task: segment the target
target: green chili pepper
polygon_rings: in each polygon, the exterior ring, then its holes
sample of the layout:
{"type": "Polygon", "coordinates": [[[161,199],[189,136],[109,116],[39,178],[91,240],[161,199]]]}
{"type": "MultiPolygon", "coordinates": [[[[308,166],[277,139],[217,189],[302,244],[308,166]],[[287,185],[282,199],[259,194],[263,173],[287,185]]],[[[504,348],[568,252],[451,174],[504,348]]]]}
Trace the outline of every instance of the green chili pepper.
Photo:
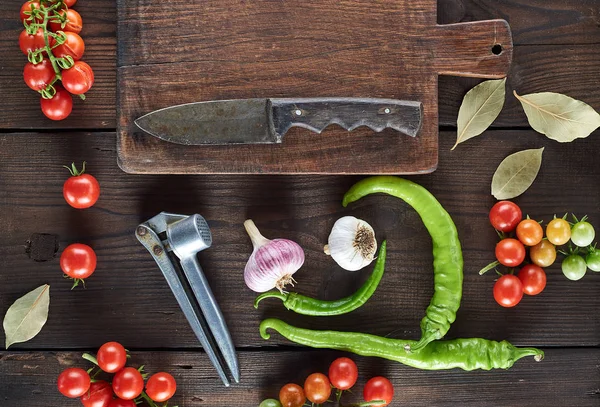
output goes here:
{"type": "Polygon", "coordinates": [[[461,247],[457,230],[450,216],[433,195],[420,185],[401,178],[390,176],[374,176],[360,181],[353,186],[345,195],[343,199],[343,207],[369,194],[380,193],[388,194],[403,200],[415,209],[420,216],[431,237],[433,245],[434,291],[433,296],[420,325],[422,333],[421,338],[418,342],[407,344],[406,351],[417,351],[423,348],[430,342],[441,338],[446,334],[456,317],[456,313],[459,307],[462,294],[463,270],[463,261],[461,247]]]}
{"type": "Polygon", "coordinates": [[[331,331],[321,331],[298,328],[277,319],[270,318],[262,321],[260,325],[260,333],[263,339],[269,339],[271,335],[267,332],[268,328],[275,330],[290,341],[315,348],[324,348],[347,351],[360,355],[379,357],[399,362],[412,367],[428,370],[438,370],[458,368],[469,371],[479,369],[487,370],[496,369],[508,369],[518,360],[527,356],[534,356],[536,361],[542,361],[545,352],[535,348],[518,348],[506,341],[497,342],[479,338],[458,339],[443,341],[432,341],[416,353],[409,353],[405,352],[405,346],[415,344],[415,341],[386,338],[362,333],[331,331]]]}
{"type": "Polygon", "coordinates": [[[282,300],[286,308],[300,314],[314,316],[329,316],[345,314],[358,308],[364,304],[374,293],[384,273],[386,254],[386,240],[381,245],[374,269],[371,275],[359,290],[350,296],[338,300],[330,301],[324,301],[305,296],[294,292],[282,294],[277,291],[270,291],[262,294],[257,297],[254,303],[256,309],[260,301],[265,298],[278,298],[282,300]]]}

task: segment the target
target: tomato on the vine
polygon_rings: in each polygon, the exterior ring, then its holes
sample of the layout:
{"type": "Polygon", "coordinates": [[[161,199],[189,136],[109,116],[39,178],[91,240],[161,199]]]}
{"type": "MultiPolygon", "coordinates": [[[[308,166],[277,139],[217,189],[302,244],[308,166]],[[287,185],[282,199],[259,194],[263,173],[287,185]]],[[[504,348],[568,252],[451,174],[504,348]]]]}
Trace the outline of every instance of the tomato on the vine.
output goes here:
{"type": "Polygon", "coordinates": [[[29,62],[25,65],[23,73],[24,81],[32,90],[39,91],[46,88],[56,77],[54,69],[50,60],[44,58],[39,64],[33,64],[29,62]]]}
{"type": "Polygon", "coordinates": [[[571,237],[571,227],[569,223],[564,219],[560,218],[556,218],[551,220],[546,227],[546,231],[547,239],[553,244],[558,246],[563,245],[567,243],[571,237]]]}
{"type": "Polygon", "coordinates": [[[355,363],[352,359],[345,357],[340,357],[333,361],[330,366],[328,374],[331,384],[336,388],[340,390],[347,390],[354,386],[358,377],[358,369],[355,363]]]}
{"type": "Polygon", "coordinates": [[[137,406],[133,400],[128,400],[118,399],[119,398],[112,400],[108,405],[108,407],[137,407],[137,406]]]}
{"type": "MultiPolygon", "coordinates": [[[[22,6],[20,10],[20,15],[21,21],[29,20],[29,22],[31,22],[30,17],[31,19],[31,14],[32,10],[39,9],[40,7],[40,2],[37,0],[32,0],[30,1],[26,1],[22,6]],[[29,14],[25,14],[25,12],[29,12],[29,14]]],[[[37,17],[36,20],[37,23],[41,23],[43,20],[39,17],[37,17]]]]}
{"type": "MultiPolygon", "coordinates": [[[[50,29],[54,32],[60,31],[67,32],[72,32],[78,34],[81,32],[83,24],[82,18],[80,14],[76,11],[72,9],[68,9],[66,12],[66,22],[64,27],[62,27],[62,24],[57,22],[49,22],[50,29]]],[[[60,10],[59,13],[63,17],[65,13],[65,10],[60,10]]]]}
{"type": "Polygon", "coordinates": [[[100,193],[100,187],[98,181],[94,176],[85,173],[85,163],[84,161],[82,170],[79,172],[73,163],[69,170],[72,176],[67,179],[63,185],[63,195],[67,203],[71,206],[77,209],[84,209],[93,206],[98,200],[100,193]]]}
{"type": "Polygon", "coordinates": [[[91,380],[89,374],[84,370],[80,368],[68,368],[58,375],[57,386],[60,393],[69,398],[77,398],[83,396],[90,388],[91,380]]]}
{"type": "Polygon", "coordinates": [[[594,248],[588,253],[586,257],[586,261],[587,267],[591,270],[595,272],[600,272],[600,250],[598,250],[594,248]]]}
{"type": "Polygon", "coordinates": [[[125,367],[114,375],[112,385],[115,395],[120,398],[126,400],[131,400],[136,398],[142,393],[144,386],[144,380],[140,372],[136,369],[132,367],[125,367]]]}
{"type": "Polygon", "coordinates": [[[498,201],[492,208],[489,214],[489,218],[492,225],[497,231],[508,232],[514,230],[518,223],[521,221],[522,215],[521,209],[514,203],[510,201],[498,201]]]}
{"type": "Polygon", "coordinates": [[[516,230],[517,239],[527,246],[533,246],[539,243],[542,239],[544,234],[543,230],[541,226],[537,221],[530,219],[525,219],[518,224],[516,230]]]}
{"type": "Polygon", "coordinates": [[[506,238],[498,242],[495,249],[495,254],[498,261],[503,265],[509,267],[515,267],[519,265],[523,262],[526,253],[523,244],[518,240],[511,238],[506,238]]]}
{"type": "Polygon", "coordinates": [[[62,120],[69,116],[72,110],[73,103],[71,94],[59,85],[55,85],[56,93],[51,99],[40,98],[40,102],[42,111],[50,120],[62,120]]]}
{"type": "Polygon", "coordinates": [[[42,28],[39,28],[35,34],[31,35],[26,32],[28,31],[24,29],[21,33],[19,37],[19,45],[22,52],[26,55],[28,55],[29,51],[33,51],[45,48],[44,32],[42,28]]]}
{"type": "Polygon", "coordinates": [[[265,399],[260,403],[258,407],[282,407],[282,404],[278,401],[280,400],[272,399],[265,399]]]}
{"type": "MultiPolygon", "coordinates": [[[[76,61],[82,58],[85,50],[85,45],[83,39],[77,34],[73,32],[65,32],[66,40],[64,43],[59,45],[52,49],[52,53],[58,58],[63,58],[67,56],[70,56],[76,61]]],[[[52,39],[50,46],[54,46],[56,40],[52,39]]]]}
{"type": "Polygon", "coordinates": [[[168,373],[164,372],[160,372],[155,374],[150,377],[146,384],[146,393],[153,401],[158,402],[164,402],[172,398],[176,391],[176,382],[172,375],[168,373]]]}
{"type": "Polygon", "coordinates": [[[68,246],[64,249],[60,257],[60,266],[63,272],[68,276],[74,279],[83,279],[87,278],[93,274],[95,270],[97,261],[96,255],[93,249],[87,245],[79,243],[75,243],[68,246]]]}
{"type": "Polygon", "coordinates": [[[390,381],[386,378],[379,376],[370,379],[365,385],[363,392],[363,396],[365,401],[383,400],[385,402],[381,404],[377,404],[377,406],[386,406],[390,404],[393,398],[394,392],[394,388],[390,381]]]}
{"type": "Polygon", "coordinates": [[[563,274],[570,280],[575,281],[579,280],[584,277],[587,269],[587,265],[585,260],[579,255],[575,254],[571,254],[565,258],[562,262],[561,267],[563,274]]]}
{"type": "Polygon", "coordinates": [[[546,274],[544,270],[540,267],[534,264],[529,264],[520,269],[518,274],[518,278],[520,279],[523,286],[523,293],[530,295],[536,295],[542,292],[546,285],[546,274]]]}
{"type": "Polygon", "coordinates": [[[532,262],[537,265],[543,268],[551,266],[554,262],[556,258],[556,249],[554,245],[547,240],[542,240],[541,242],[534,246],[530,250],[530,257],[532,262]]]}
{"type": "Polygon", "coordinates": [[[63,1],[68,8],[69,6],[69,8],[74,6],[77,1],[78,0],[63,0],[63,1]]]}
{"type": "Polygon", "coordinates": [[[279,395],[279,399],[283,407],[300,407],[304,405],[306,398],[304,391],[302,387],[294,383],[290,383],[283,386],[280,391],[279,395]]]}
{"type": "Polygon", "coordinates": [[[585,247],[593,243],[595,236],[595,230],[593,226],[589,222],[585,221],[579,221],[572,227],[571,232],[571,242],[575,245],[579,247],[585,247]]]}
{"type": "Polygon", "coordinates": [[[313,373],[308,376],[305,381],[304,386],[304,392],[307,399],[312,403],[318,404],[322,404],[326,402],[331,394],[331,384],[327,376],[321,373],[313,373]]]}
{"type": "Polygon", "coordinates": [[[91,88],[94,82],[94,74],[92,68],[86,63],[82,61],[76,61],[72,67],[62,71],[62,84],[66,90],[73,94],[83,94],[91,88]]]}
{"type": "Polygon", "coordinates": [[[108,382],[104,381],[98,381],[91,384],[89,389],[80,399],[84,407],[108,407],[111,402],[113,398],[113,391],[111,386],[108,382]]]}
{"type": "Polygon", "coordinates": [[[494,298],[498,304],[504,307],[512,307],[517,305],[521,300],[523,296],[523,285],[520,279],[516,275],[508,274],[499,278],[494,285],[493,292],[494,298]]]}
{"type": "Polygon", "coordinates": [[[115,373],[122,369],[125,365],[127,360],[127,353],[124,347],[119,342],[107,342],[100,347],[97,353],[97,358],[98,366],[104,371],[108,373],[115,373]]]}

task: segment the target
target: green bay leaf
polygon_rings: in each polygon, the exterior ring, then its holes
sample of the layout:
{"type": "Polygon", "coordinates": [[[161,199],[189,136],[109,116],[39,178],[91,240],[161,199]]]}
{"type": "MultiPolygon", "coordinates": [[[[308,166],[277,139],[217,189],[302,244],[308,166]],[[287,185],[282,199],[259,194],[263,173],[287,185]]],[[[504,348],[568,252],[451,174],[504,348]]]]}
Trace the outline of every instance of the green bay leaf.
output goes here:
{"type": "Polygon", "coordinates": [[[39,287],[28,293],[14,302],[8,310],[4,319],[3,324],[6,340],[6,348],[15,343],[25,342],[36,336],[41,330],[47,320],[49,305],[49,292],[50,286],[46,284],[39,287]]]}
{"type": "Polygon", "coordinates": [[[534,149],[524,150],[510,155],[501,162],[493,176],[491,190],[493,196],[498,200],[511,199],[524,193],[531,185],[537,176],[542,162],[542,155],[544,148],[534,149]]]}
{"type": "Polygon", "coordinates": [[[520,101],[527,116],[529,123],[534,130],[545,135],[549,138],[561,142],[570,142],[578,138],[584,138],[588,136],[596,129],[600,126],[600,114],[591,107],[585,103],[562,94],[550,92],[535,93],[521,96],[514,91],[513,92],[516,98],[520,101]]]}
{"type": "Polygon", "coordinates": [[[459,110],[457,122],[457,139],[455,144],[451,150],[455,149],[457,145],[482,133],[490,126],[500,113],[504,105],[505,97],[505,88],[506,78],[499,80],[490,80],[480,83],[469,91],[465,96],[459,110]]]}

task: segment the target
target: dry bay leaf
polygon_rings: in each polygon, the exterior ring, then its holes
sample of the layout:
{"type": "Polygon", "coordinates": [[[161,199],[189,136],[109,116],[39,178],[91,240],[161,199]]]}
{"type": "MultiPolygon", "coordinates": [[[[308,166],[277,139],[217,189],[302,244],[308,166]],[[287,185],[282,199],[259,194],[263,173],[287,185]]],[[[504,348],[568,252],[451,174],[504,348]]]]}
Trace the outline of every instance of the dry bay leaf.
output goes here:
{"type": "Polygon", "coordinates": [[[524,150],[510,155],[501,162],[493,176],[491,190],[493,196],[498,200],[511,199],[520,195],[528,189],[535,179],[541,166],[542,159],[542,155],[544,148],[534,149],[524,150]]]}
{"type": "Polygon", "coordinates": [[[529,123],[533,129],[545,135],[549,138],[561,142],[570,142],[578,138],[584,138],[588,136],[596,129],[600,126],[600,114],[591,107],[585,103],[562,94],[550,92],[535,93],[521,96],[514,91],[513,92],[516,98],[520,101],[527,116],[529,123]]]}
{"type": "Polygon", "coordinates": [[[49,305],[49,292],[50,286],[46,284],[39,287],[28,293],[14,302],[8,310],[4,319],[3,324],[6,340],[6,348],[15,343],[25,342],[36,336],[41,330],[47,320],[49,305]]]}
{"type": "Polygon", "coordinates": [[[505,88],[506,78],[499,80],[489,80],[479,84],[467,92],[460,107],[457,122],[457,139],[455,144],[452,148],[453,151],[458,144],[477,136],[484,132],[493,122],[497,118],[503,107],[505,99],[505,88]]]}

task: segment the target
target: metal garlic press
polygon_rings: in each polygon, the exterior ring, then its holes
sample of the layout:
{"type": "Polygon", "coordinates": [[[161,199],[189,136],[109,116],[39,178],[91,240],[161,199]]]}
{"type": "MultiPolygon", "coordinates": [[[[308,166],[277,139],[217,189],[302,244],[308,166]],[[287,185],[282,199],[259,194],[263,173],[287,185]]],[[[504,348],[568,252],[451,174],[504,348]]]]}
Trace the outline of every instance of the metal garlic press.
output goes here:
{"type": "Polygon", "coordinates": [[[229,386],[230,378],[239,383],[240,375],[236,352],[225,321],[198,261],[197,253],[210,247],[212,243],[212,237],[208,224],[204,218],[197,214],[187,216],[162,212],[156,216],[138,226],[136,232],[136,237],[149,252],[157,263],[196,336],[200,342],[225,385],[229,386]]]}

